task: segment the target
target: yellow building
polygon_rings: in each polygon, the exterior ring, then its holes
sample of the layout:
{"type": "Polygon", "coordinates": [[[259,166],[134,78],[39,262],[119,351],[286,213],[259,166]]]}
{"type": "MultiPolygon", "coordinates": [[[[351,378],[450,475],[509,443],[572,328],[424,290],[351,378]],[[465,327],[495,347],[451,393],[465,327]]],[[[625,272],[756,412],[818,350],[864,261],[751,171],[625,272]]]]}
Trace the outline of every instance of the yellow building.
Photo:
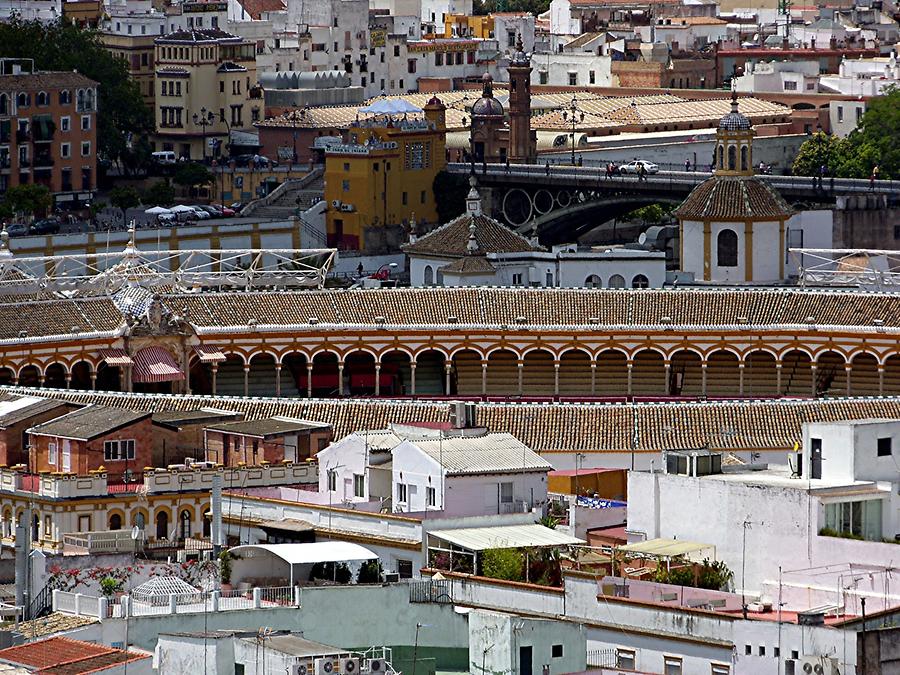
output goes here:
{"type": "Polygon", "coordinates": [[[391,119],[386,125],[383,117],[354,123],[345,135],[344,143],[329,148],[326,155],[325,170],[325,196],[328,206],[326,216],[328,245],[353,250],[378,251],[397,248],[407,240],[407,226],[411,220],[435,223],[438,217],[433,189],[434,178],[446,165],[445,137],[446,133],[445,106],[434,96],[424,108],[424,119],[391,119]]]}
{"type": "Polygon", "coordinates": [[[155,108],[156,130],[154,150],[171,150],[181,157],[199,159],[219,155],[232,130],[253,130],[253,123],[261,119],[263,108],[262,92],[256,81],[256,44],[218,29],[189,29],[175,32],[155,39],[155,108]],[[213,148],[212,140],[220,141],[218,148],[213,148]]]}
{"type": "Polygon", "coordinates": [[[494,38],[495,23],[492,15],[483,15],[471,16],[463,14],[447,14],[445,17],[444,38],[461,37],[469,37],[483,39],[487,39],[494,38]]]}
{"type": "Polygon", "coordinates": [[[126,62],[130,77],[136,82],[146,105],[151,109],[155,109],[154,84],[154,52],[155,48],[153,35],[128,35],[110,31],[100,33],[100,40],[106,49],[126,62]]]}

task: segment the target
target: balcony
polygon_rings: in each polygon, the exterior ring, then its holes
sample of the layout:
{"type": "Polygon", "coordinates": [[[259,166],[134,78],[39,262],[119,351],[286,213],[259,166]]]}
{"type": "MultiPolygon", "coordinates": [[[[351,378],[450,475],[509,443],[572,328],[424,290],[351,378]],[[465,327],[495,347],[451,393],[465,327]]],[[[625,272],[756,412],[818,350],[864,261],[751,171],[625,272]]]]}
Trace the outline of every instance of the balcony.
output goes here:
{"type": "Polygon", "coordinates": [[[40,156],[35,156],[34,161],[33,167],[37,169],[47,167],[45,168],[50,168],[54,166],[55,162],[52,156],[46,155],[40,156]]]}
{"type": "Polygon", "coordinates": [[[16,130],[16,142],[20,144],[29,142],[31,139],[31,135],[30,131],[26,130],[16,130]]]}

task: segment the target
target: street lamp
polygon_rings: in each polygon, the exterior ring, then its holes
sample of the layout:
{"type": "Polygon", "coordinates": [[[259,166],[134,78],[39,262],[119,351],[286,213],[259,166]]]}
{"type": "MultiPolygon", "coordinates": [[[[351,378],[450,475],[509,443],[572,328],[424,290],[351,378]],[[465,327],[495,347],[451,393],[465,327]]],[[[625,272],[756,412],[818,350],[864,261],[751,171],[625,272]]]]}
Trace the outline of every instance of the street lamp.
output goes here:
{"type": "Polygon", "coordinates": [[[572,148],[571,153],[572,165],[575,166],[575,154],[576,144],[575,137],[577,124],[584,121],[585,117],[585,112],[578,108],[577,103],[577,99],[574,95],[569,105],[568,109],[564,109],[562,113],[562,117],[564,121],[569,121],[572,126],[571,139],[572,137],[572,148]]]}
{"type": "Polygon", "coordinates": [[[202,128],[203,146],[203,160],[206,164],[206,144],[207,127],[213,125],[215,121],[215,116],[213,112],[208,110],[204,107],[202,107],[199,114],[195,112],[192,116],[193,121],[195,126],[199,126],[202,128]]]}
{"type": "Polygon", "coordinates": [[[416,627],[414,650],[413,658],[412,675],[415,675],[416,671],[417,663],[417,656],[418,642],[419,630],[422,628],[427,628],[431,626],[430,624],[422,623],[417,622],[416,627]]]}

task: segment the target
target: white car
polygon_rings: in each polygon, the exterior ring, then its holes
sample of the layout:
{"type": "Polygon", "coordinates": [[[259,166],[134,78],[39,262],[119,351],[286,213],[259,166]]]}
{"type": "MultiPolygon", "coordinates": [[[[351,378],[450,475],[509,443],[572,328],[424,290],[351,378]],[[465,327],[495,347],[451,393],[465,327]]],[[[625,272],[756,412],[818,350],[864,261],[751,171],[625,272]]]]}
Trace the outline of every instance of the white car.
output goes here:
{"type": "Polygon", "coordinates": [[[646,173],[649,174],[654,174],[658,173],[659,169],[658,165],[644,160],[633,160],[635,161],[620,165],[619,172],[623,174],[638,174],[642,165],[646,173]]]}
{"type": "Polygon", "coordinates": [[[205,220],[211,218],[211,214],[208,212],[197,206],[191,206],[196,215],[196,219],[201,220],[205,220]]]}

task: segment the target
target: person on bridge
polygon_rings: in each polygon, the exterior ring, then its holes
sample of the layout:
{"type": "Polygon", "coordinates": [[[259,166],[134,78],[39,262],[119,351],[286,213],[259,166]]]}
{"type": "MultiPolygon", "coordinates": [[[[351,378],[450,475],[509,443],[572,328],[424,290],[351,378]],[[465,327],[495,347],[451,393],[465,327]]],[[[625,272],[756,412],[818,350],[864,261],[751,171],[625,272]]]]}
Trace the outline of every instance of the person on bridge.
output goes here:
{"type": "Polygon", "coordinates": [[[646,180],[646,170],[645,166],[642,162],[639,166],[638,171],[638,175],[639,181],[643,181],[646,180]]]}
{"type": "Polygon", "coordinates": [[[684,164],[685,168],[685,172],[689,172],[690,170],[691,164],[690,159],[686,159],[684,164]]]}
{"type": "Polygon", "coordinates": [[[606,179],[610,179],[612,177],[613,171],[613,166],[611,162],[606,163],[605,171],[605,175],[606,179]]]}
{"type": "Polygon", "coordinates": [[[550,165],[549,161],[546,161],[545,164],[545,172],[548,177],[550,174],[550,165]]]}
{"type": "Polygon", "coordinates": [[[510,161],[508,155],[505,159],[505,167],[506,173],[509,173],[510,171],[510,161]]]}
{"type": "Polygon", "coordinates": [[[874,191],[875,182],[879,176],[879,168],[876,164],[872,170],[870,181],[870,189],[874,191]]]}

